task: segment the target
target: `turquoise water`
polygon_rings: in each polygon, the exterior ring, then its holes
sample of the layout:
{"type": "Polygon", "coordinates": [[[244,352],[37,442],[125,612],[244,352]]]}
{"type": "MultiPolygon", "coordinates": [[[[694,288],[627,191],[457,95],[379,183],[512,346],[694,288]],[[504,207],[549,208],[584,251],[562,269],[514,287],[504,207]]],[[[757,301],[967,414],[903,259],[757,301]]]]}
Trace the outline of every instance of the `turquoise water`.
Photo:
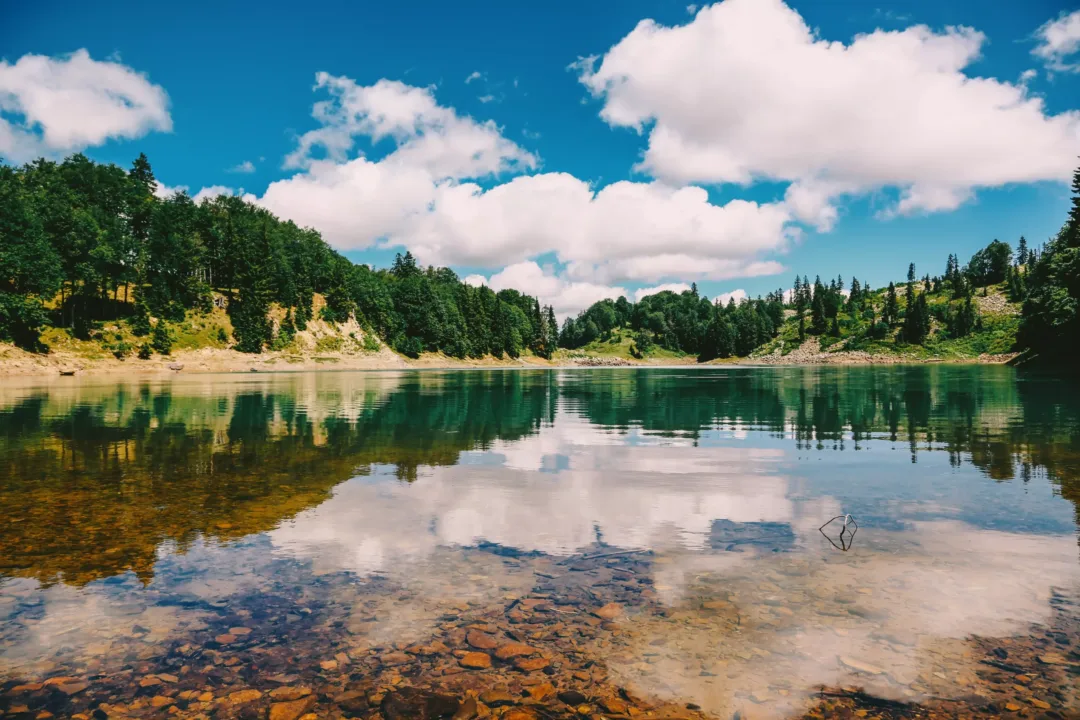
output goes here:
{"type": "Polygon", "coordinates": [[[1072,381],[997,366],[876,368],[648,369],[197,375],[147,381],[71,378],[5,383],[0,401],[0,710],[15,716],[57,715],[258,717],[284,702],[322,717],[448,716],[456,711],[541,717],[630,713],[786,717],[839,705],[901,716],[917,705],[965,715],[1077,711],[1080,460],[1080,388],[1072,381]],[[853,537],[819,532],[822,523],[849,513],[859,526],[853,537]],[[508,642],[528,646],[521,656],[499,657],[508,642]]]}

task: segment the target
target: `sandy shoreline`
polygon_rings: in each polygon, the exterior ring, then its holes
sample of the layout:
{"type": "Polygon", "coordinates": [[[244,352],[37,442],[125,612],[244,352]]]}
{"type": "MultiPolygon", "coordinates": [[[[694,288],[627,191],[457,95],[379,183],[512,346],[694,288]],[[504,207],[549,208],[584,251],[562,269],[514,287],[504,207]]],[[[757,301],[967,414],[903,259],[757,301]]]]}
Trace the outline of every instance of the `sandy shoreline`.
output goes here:
{"type": "Polygon", "coordinates": [[[988,355],[966,359],[940,359],[918,360],[896,356],[841,352],[741,358],[699,363],[694,358],[633,361],[617,357],[573,355],[547,360],[532,356],[510,359],[487,358],[463,360],[437,354],[426,354],[416,359],[405,358],[386,348],[374,353],[334,353],[303,355],[270,352],[254,355],[219,349],[182,350],[165,357],[157,356],[148,360],[129,358],[122,360],[110,357],[88,358],[59,351],[44,355],[26,352],[9,345],[0,345],[0,376],[56,376],[64,374],[91,375],[134,375],[143,376],[182,373],[224,373],[382,370],[441,369],[547,369],[597,367],[712,367],[719,366],[760,367],[781,365],[976,364],[1004,364],[1016,355],[988,355]]]}

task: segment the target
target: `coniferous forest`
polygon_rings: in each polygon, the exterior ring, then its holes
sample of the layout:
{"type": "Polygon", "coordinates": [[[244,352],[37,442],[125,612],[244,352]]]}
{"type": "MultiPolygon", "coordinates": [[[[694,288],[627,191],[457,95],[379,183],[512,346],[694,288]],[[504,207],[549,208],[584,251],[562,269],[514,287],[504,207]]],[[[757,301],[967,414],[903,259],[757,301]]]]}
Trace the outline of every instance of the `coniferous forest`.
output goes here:
{"type": "Polygon", "coordinates": [[[698,294],[696,286],[679,294],[665,291],[631,304],[624,299],[600,301],[565,323],[560,334],[560,347],[578,348],[617,339],[619,333],[631,333],[630,354],[640,357],[652,347],[699,356],[699,360],[745,356],[784,339],[789,349],[815,335],[824,347],[844,340],[847,349],[881,351],[891,347],[918,346],[977,337],[984,342],[969,346],[1002,352],[1027,350],[1049,360],[1074,358],[1080,338],[1080,168],[1072,182],[1072,206],[1062,229],[1040,249],[1031,249],[1023,236],[1014,247],[995,238],[962,266],[956,255],[949,255],[940,274],[919,276],[913,263],[908,266],[905,281],[875,289],[853,277],[847,284],[842,276],[824,281],[796,275],[791,290],[778,289],[761,298],[717,304],[698,294]],[[988,298],[991,293],[1021,310],[1018,317],[979,311],[979,297],[988,298]]]}
{"type": "Polygon", "coordinates": [[[231,323],[231,337],[219,328],[215,342],[249,354],[284,346],[315,317],[315,294],[324,299],[317,312],[320,319],[337,324],[351,319],[409,358],[433,351],[459,358],[538,356],[549,359],[558,347],[573,350],[629,337],[629,354],[640,358],[658,349],[708,359],[745,356],[782,338],[790,345],[818,335],[823,345],[843,341],[850,347],[914,346],[977,335],[998,321],[981,314],[976,298],[993,290],[1023,308],[1019,318],[1002,335],[1014,351],[1028,349],[1047,357],[1071,355],[1080,336],[1080,169],[1074,177],[1072,206],[1062,230],[1039,250],[994,240],[962,266],[957,256],[948,256],[941,274],[918,276],[912,264],[904,281],[875,289],[857,280],[795,277],[792,289],[725,304],[709,300],[694,287],[682,293],[663,291],[633,303],[624,298],[600,301],[559,327],[553,311],[528,294],[465,284],[448,268],[420,267],[410,253],[399,254],[388,270],[352,263],[324,242],[316,229],[298,227],[239,197],[219,196],[197,204],[183,191],[161,199],[149,160],[141,154],[127,170],[76,154],[59,163],[42,159],[18,168],[0,165],[0,338],[31,350],[46,350],[39,336],[45,327],[63,328],[75,338],[91,338],[104,323],[126,322],[138,342],[111,347],[117,357],[170,353],[170,327],[192,313],[210,313],[216,297],[223,297],[231,323]],[[285,310],[278,322],[271,319],[271,307],[285,310]]]}
{"type": "Polygon", "coordinates": [[[40,330],[47,325],[68,328],[74,336],[85,338],[103,321],[127,319],[136,335],[146,338],[138,353],[169,352],[169,324],[182,321],[188,311],[210,311],[215,290],[227,298],[233,338],[223,338],[239,351],[254,353],[284,343],[312,319],[314,293],[326,298],[319,315],[329,322],[343,322],[352,316],[397,351],[413,357],[425,351],[441,351],[453,357],[517,356],[526,351],[548,358],[558,342],[553,309],[540,307],[537,299],[509,289],[496,293],[489,288],[466,285],[449,268],[420,268],[410,254],[399,255],[391,268],[380,270],[353,263],[329,247],[315,229],[303,229],[237,197],[221,196],[197,204],[183,191],[162,199],[155,196],[156,182],[148,159],[142,154],[127,172],[117,166],[95,163],[79,153],[60,163],[40,160],[20,168],[0,166],[0,336],[27,348],[38,347],[40,330]],[[274,303],[288,311],[275,330],[268,313],[274,303]]]}

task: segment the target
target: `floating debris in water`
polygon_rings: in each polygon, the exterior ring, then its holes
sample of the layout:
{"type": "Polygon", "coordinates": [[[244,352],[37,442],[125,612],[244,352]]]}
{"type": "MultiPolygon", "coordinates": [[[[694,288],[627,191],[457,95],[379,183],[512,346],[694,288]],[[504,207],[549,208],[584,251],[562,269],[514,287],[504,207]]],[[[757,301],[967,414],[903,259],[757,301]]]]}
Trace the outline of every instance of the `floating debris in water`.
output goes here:
{"type": "Polygon", "coordinates": [[[833,517],[818,529],[834,547],[845,552],[851,548],[855,534],[859,528],[853,517],[849,514],[833,517]],[[825,532],[825,528],[837,521],[841,521],[840,531],[836,541],[825,532]]]}

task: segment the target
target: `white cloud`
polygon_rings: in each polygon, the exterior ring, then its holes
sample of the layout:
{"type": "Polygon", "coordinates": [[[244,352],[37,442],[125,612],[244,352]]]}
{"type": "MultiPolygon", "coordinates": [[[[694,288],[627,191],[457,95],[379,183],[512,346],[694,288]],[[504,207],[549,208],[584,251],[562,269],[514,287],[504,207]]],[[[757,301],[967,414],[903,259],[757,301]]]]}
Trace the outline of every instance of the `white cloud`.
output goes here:
{"type": "Polygon", "coordinates": [[[686,283],[667,283],[655,286],[640,288],[634,291],[634,301],[639,302],[646,296],[657,294],[664,291],[669,291],[678,294],[690,290],[691,286],[686,283]]]}
{"type": "Polygon", "coordinates": [[[748,294],[745,290],[740,288],[729,292],[719,294],[715,299],[726,306],[732,299],[737,304],[748,298],[748,294]]]}
{"type": "Polygon", "coordinates": [[[426,170],[436,179],[453,178],[478,178],[505,172],[534,169],[538,162],[536,157],[504,137],[493,121],[479,123],[468,117],[461,117],[452,109],[437,104],[431,88],[421,88],[383,79],[370,86],[359,86],[351,79],[318,73],[316,88],[324,88],[331,93],[330,99],[316,103],[312,114],[323,126],[301,135],[296,150],[286,158],[286,167],[308,168],[313,162],[312,151],[320,149],[331,162],[344,162],[359,136],[369,137],[374,142],[389,138],[396,142],[398,148],[381,162],[426,170]]]}
{"type": "Polygon", "coordinates": [[[246,160],[229,169],[229,172],[238,173],[254,173],[256,169],[255,165],[250,160],[246,160]]]}
{"type": "Polygon", "coordinates": [[[789,216],[785,206],[734,200],[723,206],[710,204],[705,190],[694,187],[674,188],[658,183],[616,182],[596,192],[586,183],[564,172],[519,177],[486,191],[471,183],[439,185],[428,211],[411,215],[390,240],[406,245],[427,263],[491,266],[513,263],[553,251],[575,279],[610,283],[628,280],[650,282],[669,277],[725,278],[748,273],[776,272],[778,265],[754,261],[757,254],[783,249],[786,242],[785,229],[789,216]]]}
{"type": "Polygon", "coordinates": [[[396,232],[409,215],[423,212],[434,199],[437,187],[434,178],[424,169],[385,161],[372,162],[364,158],[358,158],[340,164],[325,160],[311,163],[307,170],[289,178],[271,183],[259,202],[277,215],[319,230],[327,241],[341,249],[357,249],[370,247],[380,238],[396,232]]]}
{"type": "Polygon", "coordinates": [[[473,71],[465,80],[465,84],[469,84],[474,81],[482,79],[484,75],[478,71],[473,71]]]}
{"type": "Polygon", "coordinates": [[[1036,33],[1039,43],[1031,53],[1044,61],[1051,70],[1080,72],[1080,62],[1070,63],[1065,61],[1080,51],[1080,9],[1068,14],[1063,14],[1058,18],[1043,24],[1036,33]]]}
{"type": "Polygon", "coordinates": [[[154,130],[168,132],[172,129],[167,92],[136,71],[117,62],[93,60],[84,48],[59,58],[27,54],[13,64],[0,60],[0,155],[9,161],[22,162],[41,156],[76,151],[103,144],[108,140],[138,138],[154,130]]]}
{"type": "Polygon", "coordinates": [[[237,194],[234,189],[226,186],[215,185],[201,188],[193,197],[194,203],[199,203],[205,199],[211,199],[218,196],[224,195],[229,196],[237,194]]]}
{"type": "MultiPolygon", "coordinates": [[[[257,198],[253,194],[245,192],[243,188],[237,190],[228,186],[215,185],[203,187],[192,196],[192,200],[197,204],[206,199],[211,199],[223,195],[227,196],[238,195],[244,200],[250,202],[258,202],[257,198]]],[[[168,186],[158,182],[154,191],[154,195],[164,200],[179,192],[190,193],[190,189],[188,185],[168,186]]]]}
{"type": "Polygon", "coordinates": [[[486,280],[482,276],[472,275],[465,279],[472,284],[486,284],[496,291],[511,288],[536,297],[544,305],[551,305],[555,314],[560,321],[585,309],[594,303],[606,298],[615,299],[628,293],[623,287],[613,287],[587,282],[576,282],[544,270],[535,262],[527,261],[510,265],[486,280]]]}
{"type": "MultiPolygon", "coordinates": [[[[1011,183],[1068,179],[1080,147],[1080,111],[1048,116],[1042,99],[1029,95],[1024,85],[964,75],[963,69],[978,58],[985,36],[971,28],[950,28],[938,34],[923,26],[859,35],[848,44],[818,38],[797,13],[779,0],[727,0],[703,9],[686,25],[668,28],[646,19],[600,58],[578,62],[582,83],[603,102],[601,115],[608,123],[648,133],[648,146],[639,168],[667,181],[750,184],[760,179],[792,182],[786,198],[796,218],[827,229],[836,219],[837,197],[895,186],[903,191],[898,213],[954,209],[977,189],[1011,183]]],[[[1053,47],[1067,47],[1060,39],[1053,47]]]]}
{"type": "Polygon", "coordinates": [[[170,187],[158,182],[154,190],[154,195],[159,198],[164,200],[178,192],[189,192],[189,187],[185,185],[170,187]]]}
{"type": "Polygon", "coordinates": [[[488,284],[488,280],[485,276],[478,274],[472,274],[465,277],[462,281],[466,284],[475,287],[483,286],[488,284]]]}
{"type": "Polygon", "coordinates": [[[522,263],[550,253],[567,266],[567,293],[593,294],[622,281],[659,282],[664,279],[721,278],[776,272],[781,266],[758,256],[786,247],[790,214],[782,202],[763,205],[736,199],[722,206],[710,204],[706,190],[651,182],[617,182],[598,190],[566,172],[521,175],[486,189],[469,179],[534,169],[537,159],[504,136],[492,122],[481,123],[438,105],[431,90],[383,80],[365,88],[348,79],[320,74],[318,87],[328,89],[332,98],[317,104],[314,113],[323,126],[303,135],[287,163],[304,169],[291,177],[271,184],[259,202],[278,215],[318,229],[338,248],[360,249],[375,245],[408,247],[423,263],[493,268],[522,263]],[[392,140],[397,146],[379,161],[361,157],[347,158],[359,136],[392,140]]]}
{"type": "Polygon", "coordinates": [[[479,96],[478,99],[480,102],[486,104],[494,101],[495,97],[490,94],[486,94],[488,95],[479,96]]]}

